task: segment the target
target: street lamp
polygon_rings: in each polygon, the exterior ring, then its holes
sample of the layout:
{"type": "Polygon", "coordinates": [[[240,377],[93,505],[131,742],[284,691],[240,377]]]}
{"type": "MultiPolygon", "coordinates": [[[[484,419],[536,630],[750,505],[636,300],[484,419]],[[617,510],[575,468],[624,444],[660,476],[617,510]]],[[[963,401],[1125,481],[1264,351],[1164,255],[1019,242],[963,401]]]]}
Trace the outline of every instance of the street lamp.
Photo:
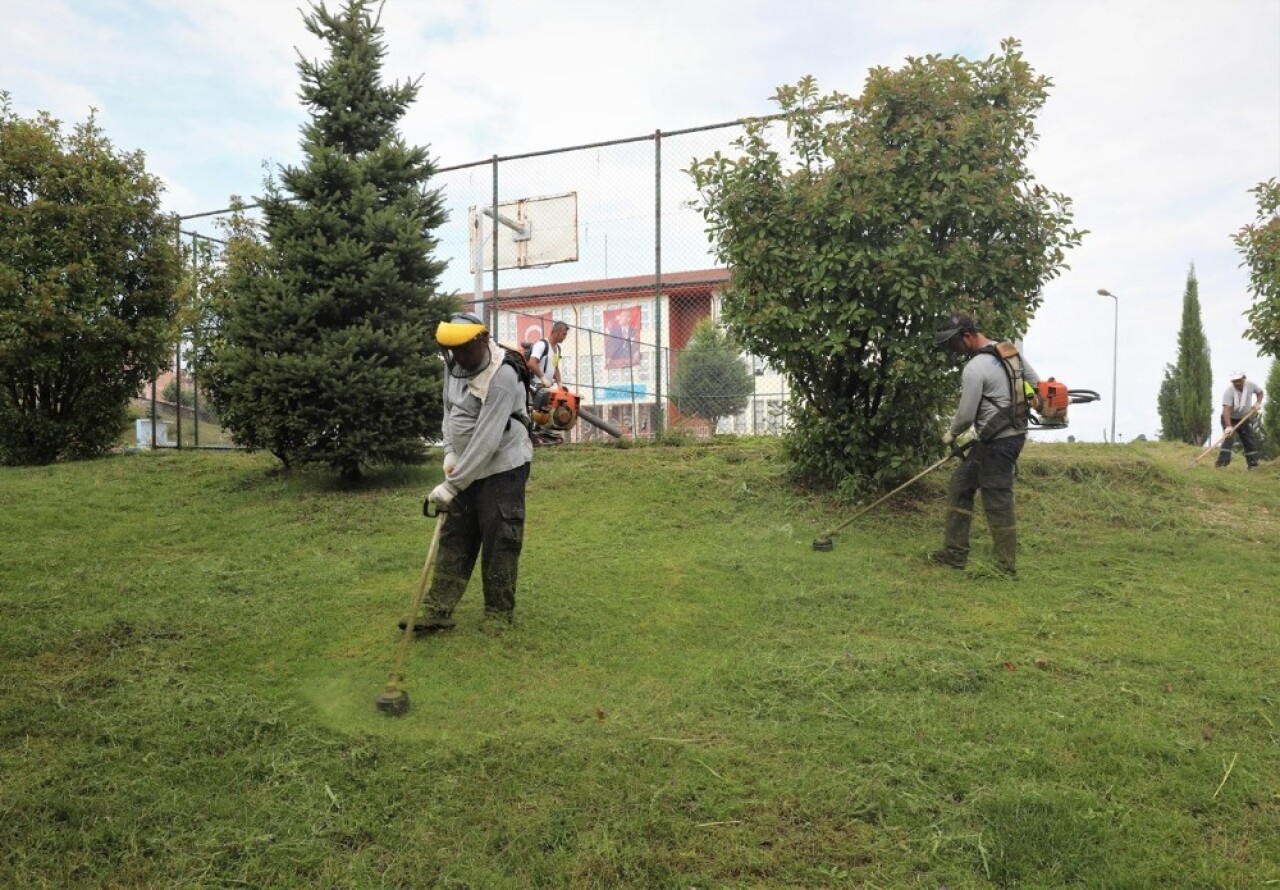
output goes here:
{"type": "Polygon", "coordinates": [[[1111,443],[1116,444],[1116,414],[1117,380],[1118,340],[1118,298],[1106,289],[1100,289],[1096,292],[1100,295],[1112,298],[1115,302],[1115,316],[1113,340],[1113,387],[1111,429],[1111,443]]]}

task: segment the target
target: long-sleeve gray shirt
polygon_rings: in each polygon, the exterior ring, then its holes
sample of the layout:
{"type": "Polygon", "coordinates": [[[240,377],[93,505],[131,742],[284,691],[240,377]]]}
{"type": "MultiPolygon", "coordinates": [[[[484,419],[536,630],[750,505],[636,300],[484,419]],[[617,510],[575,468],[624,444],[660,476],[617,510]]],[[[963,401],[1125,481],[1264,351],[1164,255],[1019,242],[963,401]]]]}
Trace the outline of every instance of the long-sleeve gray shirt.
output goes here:
{"type": "MultiPolygon", "coordinates": [[[[948,428],[953,436],[959,436],[972,425],[980,436],[987,424],[1002,411],[1011,406],[1009,379],[999,358],[989,353],[980,353],[969,359],[962,372],[962,391],[957,410],[948,428]]],[[[1039,382],[1040,378],[1024,356],[1022,363],[1024,378],[1034,388],[1039,382]]],[[[997,434],[994,438],[1002,438],[1022,434],[1026,431],[1010,427],[997,434]]]]}
{"type": "Polygon", "coordinates": [[[451,375],[446,371],[443,391],[445,414],[442,436],[445,453],[456,453],[457,463],[448,480],[460,490],[466,489],[472,482],[529,463],[532,458],[532,445],[527,428],[511,415],[526,412],[525,391],[513,368],[503,364],[492,377],[483,404],[468,388],[468,381],[451,375]]]}

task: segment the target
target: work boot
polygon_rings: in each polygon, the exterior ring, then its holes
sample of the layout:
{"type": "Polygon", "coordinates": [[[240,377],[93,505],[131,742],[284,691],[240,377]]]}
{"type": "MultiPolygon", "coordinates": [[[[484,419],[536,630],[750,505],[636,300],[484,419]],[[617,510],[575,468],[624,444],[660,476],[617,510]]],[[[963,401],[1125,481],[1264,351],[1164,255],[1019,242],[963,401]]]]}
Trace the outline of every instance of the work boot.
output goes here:
{"type": "Polygon", "coordinates": [[[932,564],[949,567],[959,570],[965,567],[967,560],[967,553],[954,549],[945,547],[928,553],[926,558],[932,564]]]}
{"type": "Polygon", "coordinates": [[[512,611],[507,611],[486,609],[484,613],[480,627],[481,632],[493,636],[500,635],[511,629],[514,625],[514,616],[512,611]]]}
{"type": "Polygon", "coordinates": [[[1011,527],[992,527],[991,532],[993,540],[993,556],[996,569],[1001,573],[1009,577],[1016,577],[1017,531],[1016,525],[1011,527]]]}
{"type": "MultiPolygon", "coordinates": [[[[413,627],[413,631],[416,636],[423,636],[435,633],[451,630],[455,627],[455,621],[448,616],[436,615],[430,615],[423,618],[415,619],[413,627]]],[[[406,627],[406,621],[403,619],[398,622],[398,627],[402,632],[406,627]]]]}

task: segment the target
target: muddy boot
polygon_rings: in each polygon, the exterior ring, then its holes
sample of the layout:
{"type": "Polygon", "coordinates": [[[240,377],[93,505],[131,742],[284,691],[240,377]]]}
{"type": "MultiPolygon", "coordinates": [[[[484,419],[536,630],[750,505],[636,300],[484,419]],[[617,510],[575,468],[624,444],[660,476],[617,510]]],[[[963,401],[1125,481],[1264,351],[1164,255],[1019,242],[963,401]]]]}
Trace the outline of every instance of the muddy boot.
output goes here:
{"type": "Polygon", "coordinates": [[[927,554],[927,560],[934,565],[944,566],[956,569],[963,569],[967,561],[967,551],[959,551],[944,547],[927,554]]]}
{"type": "Polygon", "coordinates": [[[995,567],[1002,573],[1011,577],[1016,577],[1017,531],[1017,526],[991,527],[993,542],[993,555],[995,567]]]}
{"type": "Polygon", "coordinates": [[[962,505],[954,505],[949,508],[945,527],[943,547],[929,555],[929,561],[961,569],[966,565],[970,549],[969,544],[973,510],[962,505]]]}
{"type": "MultiPolygon", "coordinates": [[[[413,626],[414,634],[420,636],[451,630],[455,627],[455,622],[452,618],[445,615],[429,615],[422,618],[415,619],[413,626]]],[[[406,621],[402,619],[398,623],[398,627],[402,632],[406,627],[406,621]]]]}
{"type": "Polygon", "coordinates": [[[512,611],[507,611],[486,609],[480,627],[481,632],[490,636],[499,636],[514,628],[514,615],[512,611]]]}

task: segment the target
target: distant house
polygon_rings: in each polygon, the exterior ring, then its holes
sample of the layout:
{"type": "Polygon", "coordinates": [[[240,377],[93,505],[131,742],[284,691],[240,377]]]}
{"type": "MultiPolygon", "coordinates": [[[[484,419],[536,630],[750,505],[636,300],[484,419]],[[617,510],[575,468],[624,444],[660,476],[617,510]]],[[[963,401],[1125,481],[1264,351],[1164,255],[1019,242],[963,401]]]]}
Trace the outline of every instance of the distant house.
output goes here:
{"type": "MultiPolygon", "coordinates": [[[[497,339],[512,346],[543,338],[553,321],[564,321],[572,327],[562,347],[562,376],[566,384],[583,397],[583,405],[635,438],[654,435],[654,417],[660,393],[668,421],[707,431],[705,422],[689,419],[682,421],[670,398],[670,381],[678,364],[680,351],[687,345],[699,320],[719,316],[719,292],[730,278],[726,268],[662,274],[660,283],[651,275],[581,281],[497,290],[483,293],[485,307],[472,307],[481,312],[497,305],[497,339]]],[[[744,356],[756,372],[757,391],[746,411],[735,417],[721,419],[719,431],[762,434],[779,432],[786,421],[786,393],[782,378],[758,360],[744,356]]],[[[575,437],[592,438],[596,433],[580,424],[575,437]]]]}

